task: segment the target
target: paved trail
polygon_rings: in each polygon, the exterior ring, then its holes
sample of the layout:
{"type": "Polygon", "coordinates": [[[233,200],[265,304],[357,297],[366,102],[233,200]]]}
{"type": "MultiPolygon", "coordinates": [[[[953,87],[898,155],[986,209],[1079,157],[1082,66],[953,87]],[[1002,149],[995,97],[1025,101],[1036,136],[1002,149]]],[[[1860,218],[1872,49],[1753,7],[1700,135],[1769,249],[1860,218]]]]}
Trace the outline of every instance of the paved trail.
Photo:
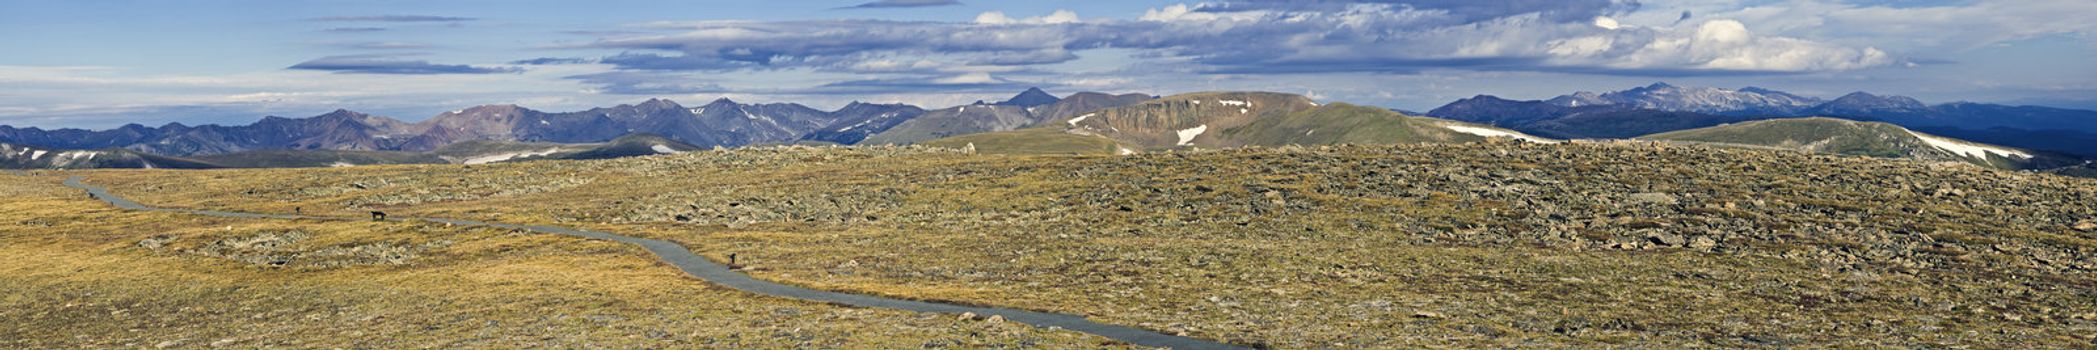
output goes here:
{"type": "MultiPolygon", "coordinates": [[[[1128,327],[1098,323],[1073,315],[895,299],[873,296],[824,291],[786,285],[760,280],[730,269],[726,266],[697,255],[681,245],[667,241],[632,237],[609,233],[550,226],[523,225],[440,218],[401,218],[462,225],[515,229],[619,242],[641,246],[689,275],[720,285],[757,294],[862,307],[896,309],[920,312],[955,313],[971,312],[986,317],[997,315],[1009,320],[1039,327],[1054,327],[1097,335],[1137,345],[1178,349],[1244,349],[1248,348],[1128,327]]],[[[150,207],[112,194],[102,188],[82,183],[80,176],[73,176],[64,181],[67,186],[82,189],[98,198],[122,209],[181,213],[197,215],[244,218],[334,220],[353,220],[337,217],[251,213],[150,207]]]]}

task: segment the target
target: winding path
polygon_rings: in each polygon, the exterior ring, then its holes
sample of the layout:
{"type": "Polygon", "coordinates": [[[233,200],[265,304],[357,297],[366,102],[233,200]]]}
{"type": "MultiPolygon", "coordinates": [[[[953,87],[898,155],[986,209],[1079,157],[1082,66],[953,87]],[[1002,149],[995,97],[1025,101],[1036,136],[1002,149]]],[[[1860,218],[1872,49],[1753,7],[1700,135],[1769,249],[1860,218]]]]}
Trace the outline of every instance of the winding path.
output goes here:
{"type": "MultiPolygon", "coordinates": [[[[815,290],[759,280],[697,255],[681,245],[669,241],[631,237],[609,233],[550,226],[522,225],[440,218],[403,218],[460,225],[515,229],[619,242],[641,246],[687,274],[720,285],[747,292],[771,296],[872,308],[883,308],[936,313],[957,313],[971,312],[986,317],[997,314],[1007,320],[1042,327],[1054,327],[1102,336],[1135,345],[1179,349],[1244,349],[1248,348],[1198,339],[1171,335],[1129,327],[1097,323],[1079,316],[991,307],[982,307],[889,298],[815,290]]],[[[65,185],[83,190],[121,209],[242,218],[332,220],[351,220],[337,217],[270,214],[150,207],[112,194],[102,188],[82,183],[80,176],[73,176],[64,181],[65,185]]]]}

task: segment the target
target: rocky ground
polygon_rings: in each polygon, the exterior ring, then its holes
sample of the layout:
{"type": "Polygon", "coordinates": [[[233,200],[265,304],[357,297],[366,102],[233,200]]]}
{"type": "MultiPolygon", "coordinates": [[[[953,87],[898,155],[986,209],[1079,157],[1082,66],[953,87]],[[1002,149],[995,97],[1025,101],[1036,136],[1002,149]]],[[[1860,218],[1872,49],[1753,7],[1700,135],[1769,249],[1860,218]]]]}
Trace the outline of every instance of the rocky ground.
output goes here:
{"type": "Polygon", "coordinates": [[[1288,348],[1451,346],[2097,347],[2097,180],[1983,169],[1968,165],[1637,143],[1493,144],[1252,149],[1089,157],[1011,157],[917,148],[765,148],[603,161],[347,169],[89,173],[90,178],[150,204],[287,212],[293,206],[347,214],[375,208],[399,213],[580,226],[674,239],[721,260],[735,252],[758,277],[820,288],[1086,314],[1099,320],[1246,344],[1288,348]]]}

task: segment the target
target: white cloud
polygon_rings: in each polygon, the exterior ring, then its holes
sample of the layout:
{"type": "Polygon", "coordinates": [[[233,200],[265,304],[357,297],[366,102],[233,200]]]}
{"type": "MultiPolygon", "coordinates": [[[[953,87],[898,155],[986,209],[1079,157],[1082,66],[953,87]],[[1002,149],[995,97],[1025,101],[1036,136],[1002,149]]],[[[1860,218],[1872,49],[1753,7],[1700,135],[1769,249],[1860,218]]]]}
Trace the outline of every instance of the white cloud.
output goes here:
{"type": "Polygon", "coordinates": [[[1013,25],[1017,24],[1026,25],[1059,24],[1077,23],[1081,20],[1075,12],[1067,10],[1057,10],[1046,16],[1014,19],[999,11],[991,11],[982,13],[976,17],[973,23],[987,25],[1013,25]]]}

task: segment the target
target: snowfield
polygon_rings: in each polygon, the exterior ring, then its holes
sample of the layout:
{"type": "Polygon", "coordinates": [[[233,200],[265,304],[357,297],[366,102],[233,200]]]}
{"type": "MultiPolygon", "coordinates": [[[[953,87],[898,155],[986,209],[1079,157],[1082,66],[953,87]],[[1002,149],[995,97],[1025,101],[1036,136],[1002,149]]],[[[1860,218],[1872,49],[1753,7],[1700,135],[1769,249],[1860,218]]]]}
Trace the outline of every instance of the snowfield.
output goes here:
{"type": "Polygon", "coordinates": [[[462,164],[474,165],[491,163],[505,161],[524,157],[541,156],[547,155],[562,151],[559,147],[537,151],[515,152],[489,155],[467,159],[462,164]]]}
{"type": "Polygon", "coordinates": [[[2006,158],[2023,158],[2028,159],[2032,157],[2030,154],[2014,150],[1984,146],[1931,136],[1909,131],[1910,134],[1916,136],[1932,147],[1963,156],[1986,160],[1988,154],[1994,154],[2006,158]]]}
{"type": "Polygon", "coordinates": [[[1205,124],[1196,127],[1177,131],[1178,140],[1179,140],[1177,144],[1181,146],[1189,145],[1195,138],[1204,133],[1208,128],[1205,124]]]}
{"type": "Polygon", "coordinates": [[[1460,125],[1447,125],[1445,128],[1461,133],[1487,137],[1509,137],[1531,142],[1547,144],[1558,143],[1559,141],[1541,138],[1528,135],[1500,130],[1460,125]]]}
{"type": "Polygon", "coordinates": [[[1092,116],[1096,115],[1096,113],[1089,113],[1071,119],[1066,122],[1072,127],[1076,127],[1078,123],[1092,116]]]}
{"type": "Polygon", "coordinates": [[[679,152],[667,146],[663,145],[652,145],[650,149],[660,154],[675,154],[679,152]]]}

